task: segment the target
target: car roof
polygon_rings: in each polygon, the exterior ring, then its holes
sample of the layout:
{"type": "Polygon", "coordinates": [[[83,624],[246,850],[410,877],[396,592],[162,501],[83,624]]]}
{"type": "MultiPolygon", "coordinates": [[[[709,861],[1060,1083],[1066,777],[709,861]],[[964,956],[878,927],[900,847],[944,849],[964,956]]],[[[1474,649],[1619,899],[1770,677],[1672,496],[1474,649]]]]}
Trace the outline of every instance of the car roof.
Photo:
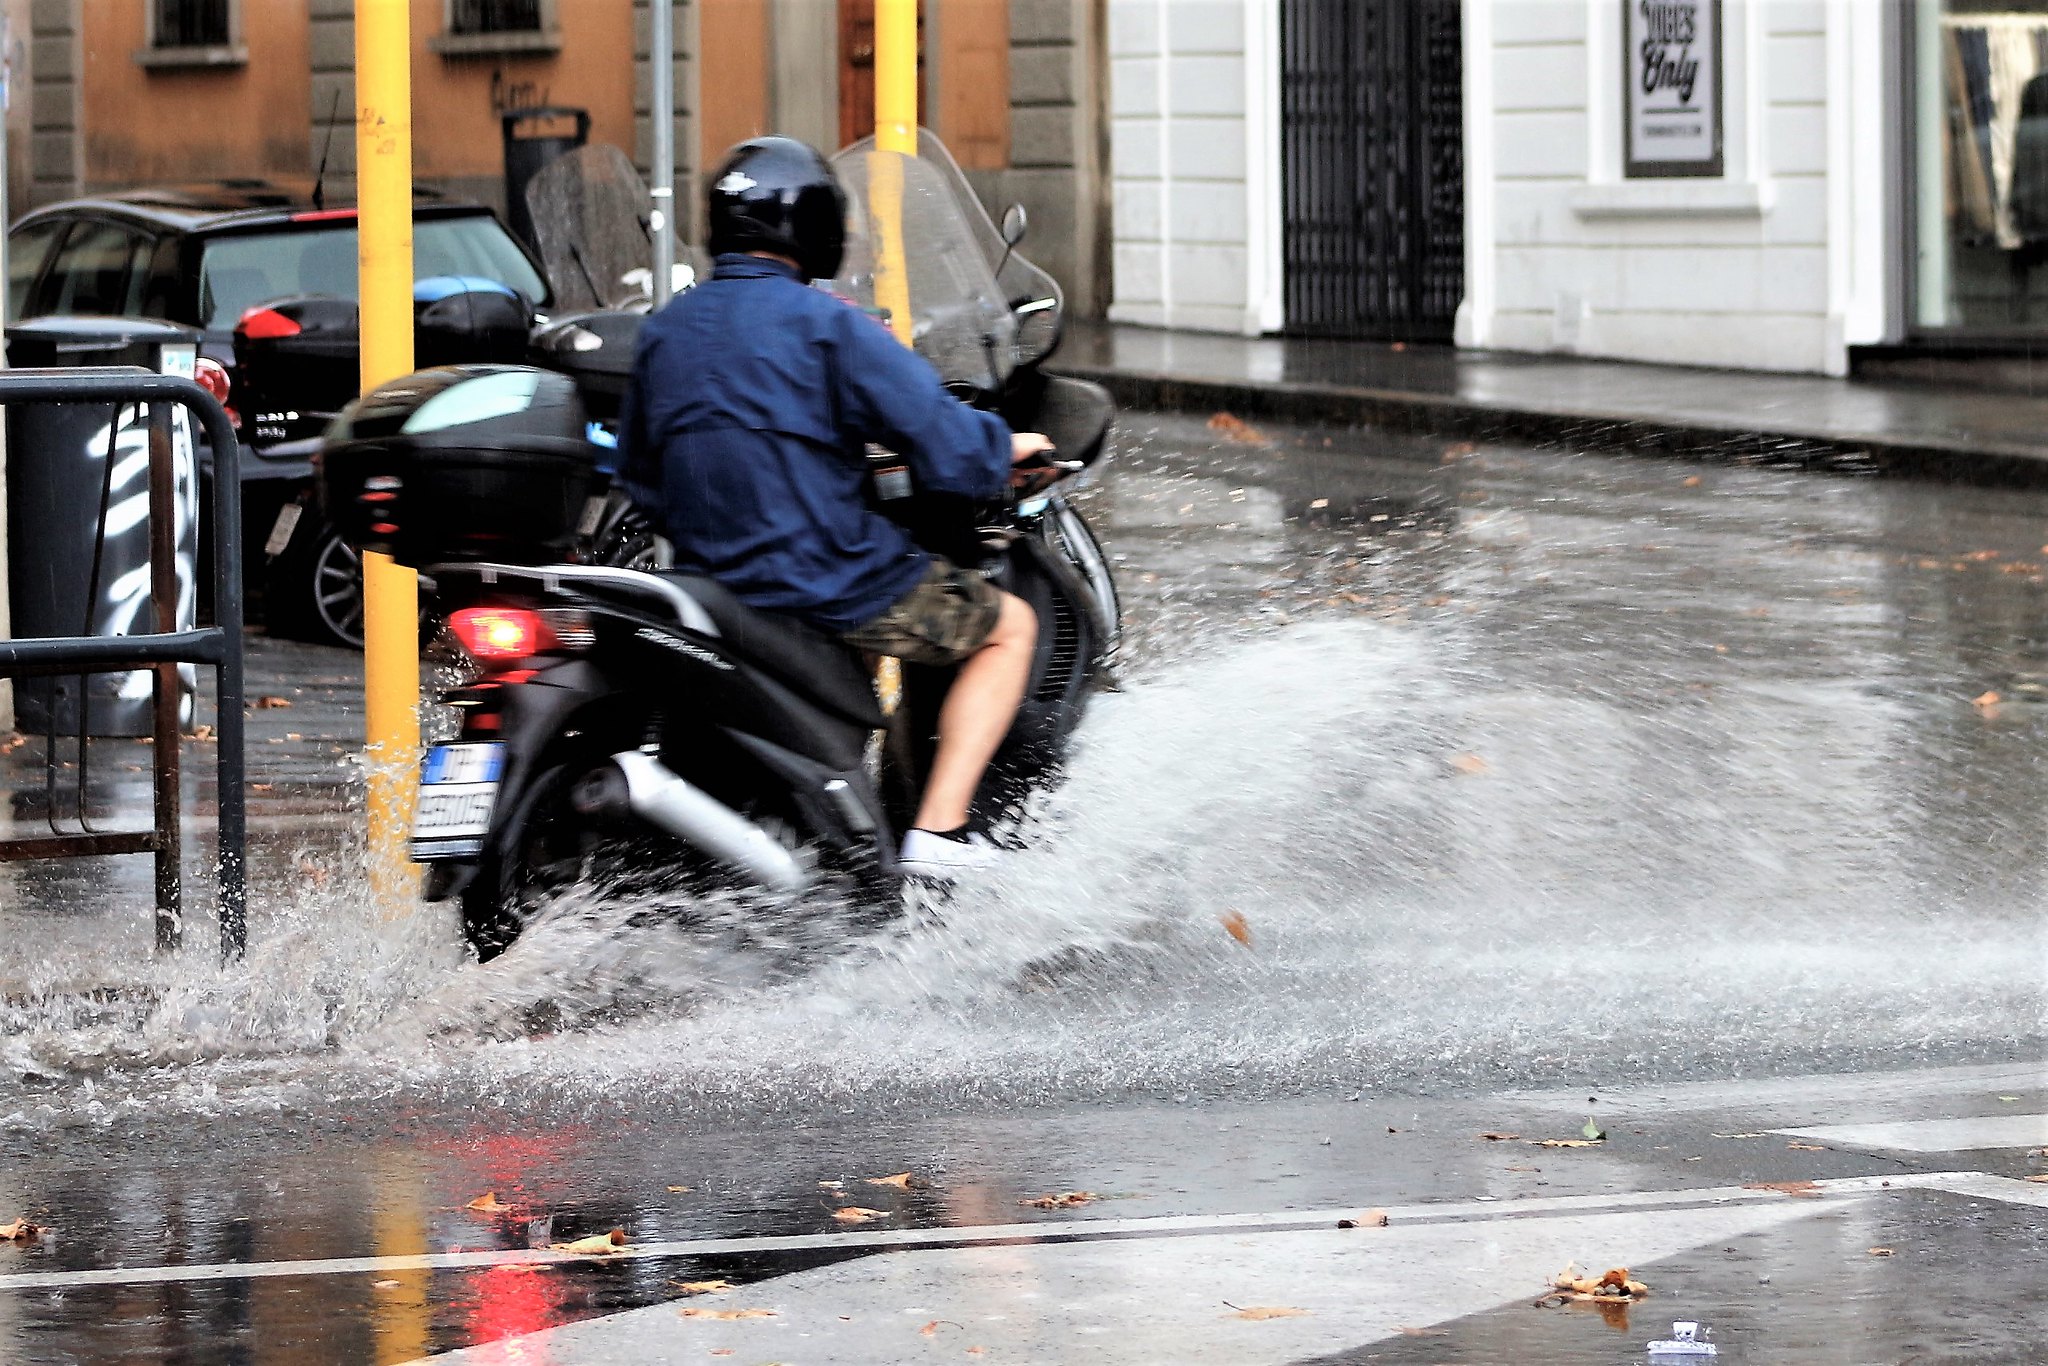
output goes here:
{"type": "MultiPolygon", "coordinates": [[[[235,179],[183,185],[144,187],[77,198],[39,207],[17,219],[17,226],[55,215],[92,211],[138,220],[160,227],[188,232],[289,223],[308,213],[323,212],[340,218],[354,215],[354,205],[347,200],[315,206],[311,180],[293,182],[251,179],[235,179]]],[[[427,186],[415,187],[414,212],[428,211],[435,216],[490,213],[489,207],[478,203],[449,200],[427,186]]]]}

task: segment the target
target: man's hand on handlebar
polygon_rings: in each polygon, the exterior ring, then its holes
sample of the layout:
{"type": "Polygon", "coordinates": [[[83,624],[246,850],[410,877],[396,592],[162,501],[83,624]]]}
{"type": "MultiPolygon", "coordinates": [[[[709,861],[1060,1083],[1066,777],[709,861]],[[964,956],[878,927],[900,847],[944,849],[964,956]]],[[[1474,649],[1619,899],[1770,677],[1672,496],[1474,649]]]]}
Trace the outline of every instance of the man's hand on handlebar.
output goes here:
{"type": "Polygon", "coordinates": [[[1013,460],[1012,487],[1023,492],[1032,492],[1043,488],[1079,466],[1057,460],[1053,443],[1042,433],[1013,433],[1013,460]]]}

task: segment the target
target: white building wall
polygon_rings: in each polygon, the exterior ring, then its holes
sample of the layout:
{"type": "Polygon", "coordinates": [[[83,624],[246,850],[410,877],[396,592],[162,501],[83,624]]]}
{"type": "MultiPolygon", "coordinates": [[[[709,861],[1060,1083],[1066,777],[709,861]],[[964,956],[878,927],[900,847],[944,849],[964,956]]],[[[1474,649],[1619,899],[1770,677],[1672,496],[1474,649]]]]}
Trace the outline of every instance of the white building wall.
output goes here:
{"type": "Polygon", "coordinates": [[[1202,330],[1255,333],[1278,327],[1278,295],[1271,283],[1278,261],[1277,94],[1270,79],[1277,70],[1277,0],[1109,0],[1114,241],[1114,320],[1202,330]]]}
{"type": "Polygon", "coordinates": [[[1467,0],[1468,120],[1468,289],[1458,339],[1467,345],[1757,369],[1846,372],[1847,345],[1884,337],[1885,251],[1883,7],[1868,0],[1723,0],[1725,176],[1717,180],[1626,180],[1621,176],[1620,5],[1617,0],[1467,0]]]}
{"type": "MultiPolygon", "coordinates": [[[[1885,130],[1902,99],[1883,36],[1893,8],[1876,0],[1722,0],[1725,173],[1720,179],[1627,180],[1622,176],[1621,0],[1464,0],[1467,287],[1456,330],[1460,345],[1729,367],[1845,373],[1848,346],[1887,339],[1887,283],[1894,268],[1885,130]]],[[[1282,327],[1278,0],[1109,0],[1115,320],[1254,335],[1282,327]]]]}

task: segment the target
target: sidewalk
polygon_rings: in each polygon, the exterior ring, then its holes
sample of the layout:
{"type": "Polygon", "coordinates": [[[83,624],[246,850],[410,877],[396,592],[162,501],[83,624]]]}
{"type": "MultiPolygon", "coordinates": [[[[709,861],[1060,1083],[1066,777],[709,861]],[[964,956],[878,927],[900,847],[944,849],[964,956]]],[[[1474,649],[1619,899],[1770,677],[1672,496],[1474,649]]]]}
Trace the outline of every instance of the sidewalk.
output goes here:
{"type": "Polygon", "coordinates": [[[1228,410],[1241,416],[1422,430],[1467,438],[1909,475],[1996,486],[2048,487],[2048,397],[1600,360],[1345,341],[1238,337],[1076,321],[1070,328],[1054,368],[1105,384],[1124,405],[1182,411],[1228,410]]]}

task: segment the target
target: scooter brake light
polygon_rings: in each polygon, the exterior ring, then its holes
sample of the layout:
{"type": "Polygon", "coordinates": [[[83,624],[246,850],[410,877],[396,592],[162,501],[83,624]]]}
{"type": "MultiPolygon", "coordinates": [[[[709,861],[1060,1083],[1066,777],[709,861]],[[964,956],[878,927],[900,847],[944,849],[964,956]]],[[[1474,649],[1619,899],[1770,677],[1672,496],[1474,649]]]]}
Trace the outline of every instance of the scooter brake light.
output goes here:
{"type": "Polygon", "coordinates": [[[553,631],[539,612],[530,609],[493,606],[461,608],[450,616],[449,625],[467,652],[479,663],[487,667],[511,665],[546,652],[557,644],[553,631]]]}

